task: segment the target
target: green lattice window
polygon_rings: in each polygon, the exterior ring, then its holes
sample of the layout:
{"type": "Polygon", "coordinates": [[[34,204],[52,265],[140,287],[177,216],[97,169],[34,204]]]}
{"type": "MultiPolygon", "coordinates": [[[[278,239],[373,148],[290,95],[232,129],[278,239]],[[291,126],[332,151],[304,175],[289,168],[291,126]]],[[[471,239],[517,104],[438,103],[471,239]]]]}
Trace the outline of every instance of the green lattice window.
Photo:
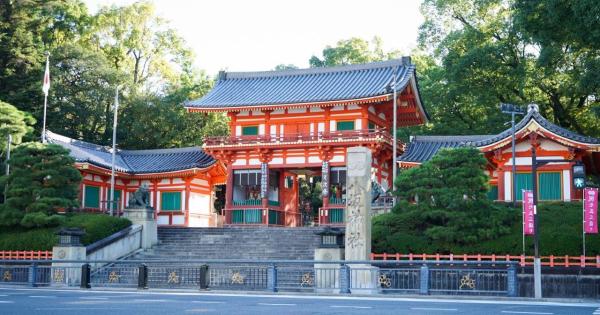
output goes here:
{"type": "Polygon", "coordinates": [[[84,194],[84,208],[99,208],[100,206],[100,187],[94,186],[90,186],[86,185],[85,187],[84,194]]]}
{"type": "Polygon", "coordinates": [[[340,121],[336,122],[336,130],[341,131],[354,130],[355,128],[355,122],[353,121],[340,121]]]}
{"type": "Polygon", "coordinates": [[[562,187],[561,180],[561,172],[543,172],[538,174],[538,184],[539,200],[562,200],[561,187],[562,187]]]}
{"type": "Polygon", "coordinates": [[[251,135],[258,135],[259,128],[257,127],[259,126],[243,126],[242,129],[242,135],[246,136],[251,135]]]}
{"type": "Polygon", "coordinates": [[[258,224],[262,223],[262,209],[248,209],[244,210],[232,210],[232,224],[258,224]]]}
{"type": "Polygon", "coordinates": [[[332,223],[343,223],[344,221],[344,209],[342,208],[338,209],[329,209],[329,222],[332,223]]]}
{"type": "Polygon", "coordinates": [[[487,194],[488,199],[493,200],[498,200],[498,186],[496,185],[492,185],[491,184],[490,189],[487,194]]]}
{"type": "Polygon", "coordinates": [[[375,128],[377,127],[376,124],[370,121],[368,123],[368,129],[371,130],[377,129],[375,128]]]}
{"type": "Polygon", "coordinates": [[[162,192],[161,195],[161,211],[181,211],[181,192],[162,192]]]}

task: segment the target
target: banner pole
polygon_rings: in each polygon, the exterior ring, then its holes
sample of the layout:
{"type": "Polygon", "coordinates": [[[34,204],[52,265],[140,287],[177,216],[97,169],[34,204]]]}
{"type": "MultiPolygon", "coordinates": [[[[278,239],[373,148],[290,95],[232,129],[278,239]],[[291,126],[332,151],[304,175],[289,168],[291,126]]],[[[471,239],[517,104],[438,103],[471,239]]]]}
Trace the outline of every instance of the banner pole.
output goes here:
{"type": "Polygon", "coordinates": [[[525,254],[525,226],[526,222],[525,211],[525,197],[524,190],[522,190],[522,214],[522,252],[524,256],[525,254]]]}
{"type": "Polygon", "coordinates": [[[585,189],[584,187],[583,193],[582,212],[583,219],[582,234],[583,253],[584,258],[586,255],[586,244],[585,240],[586,236],[585,229],[585,222],[586,224],[585,215],[585,201],[586,192],[585,194],[585,189]]]}

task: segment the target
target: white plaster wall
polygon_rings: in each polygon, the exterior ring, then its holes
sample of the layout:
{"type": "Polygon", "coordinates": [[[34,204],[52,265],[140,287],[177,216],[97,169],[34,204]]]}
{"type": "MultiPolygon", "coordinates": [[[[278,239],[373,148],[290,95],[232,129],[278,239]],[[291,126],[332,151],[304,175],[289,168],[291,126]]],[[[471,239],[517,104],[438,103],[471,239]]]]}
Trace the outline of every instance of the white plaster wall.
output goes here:
{"type": "Polygon", "coordinates": [[[279,157],[275,157],[277,158],[273,158],[269,164],[283,164],[283,158],[279,157]]]}
{"type": "Polygon", "coordinates": [[[376,111],[374,107],[374,105],[373,107],[372,105],[368,107],[368,111],[374,114],[376,113],[376,111]]]}
{"type": "Polygon", "coordinates": [[[206,186],[208,186],[208,181],[207,181],[203,179],[199,179],[195,178],[194,180],[193,178],[191,182],[195,184],[206,186]]]}
{"type": "Polygon", "coordinates": [[[303,157],[289,157],[287,158],[286,159],[286,163],[292,164],[305,163],[305,158],[303,157]]]}
{"type": "Polygon", "coordinates": [[[249,111],[241,111],[236,115],[239,116],[249,116],[249,111]]]}
{"type": "Polygon", "coordinates": [[[572,197],[571,196],[571,179],[570,170],[563,170],[562,173],[563,185],[562,183],[563,195],[563,200],[566,201],[570,201],[572,197]]]}
{"type": "Polygon", "coordinates": [[[167,216],[159,216],[161,215],[157,216],[157,224],[160,225],[168,225],[169,223],[169,217],[167,216]]]}
{"type": "Polygon", "coordinates": [[[324,112],[324,110],[322,108],[318,107],[310,107],[310,112],[324,112]]]}
{"type": "Polygon", "coordinates": [[[179,178],[173,178],[173,183],[176,184],[183,184],[186,182],[183,179],[179,178]]]}
{"type": "MultiPolygon", "coordinates": [[[[530,166],[531,164],[531,157],[518,157],[514,160],[516,160],[516,165],[521,165],[530,166]]],[[[562,159],[564,158],[560,156],[545,156],[543,157],[537,157],[537,160],[562,159]]],[[[509,158],[505,165],[512,165],[512,158],[509,158]]],[[[566,163],[550,163],[547,165],[555,165],[564,164],[566,163]]]]}
{"type": "Polygon", "coordinates": [[[330,123],[330,131],[336,131],[336,126],[337,128],[336,122],[335,120],[331,120],[330,123]]]}
{"type": "Polygon", "coordinates": [[[348,109],[351,110],[356,110],[361,108],[357,105],[353,104],[349,105],[348,104],[348,109]]]}
{"type": "Polygon", "coordinates": [[[333,109],[330,110],[335,111],[340,111],[344,110],[344,106],[342,105],[338,105],[331,108],[333,109]]]}
{"type": "Polygon", "coordinates": [[[386,118],[385,114],[381,113],[379,113],[378,117],[385,120],[386,118]]]}
{"type": "Polygon", "coordinates": [[[355,128],[353,129],[357,130],[361,130],[362,128],[362,119],[356,119],[355,122],[355,128]]]}
{"type": "Polygon", "coordinates": [[[265,114],[261,111],[257,110],[253,111],[252,110],[252,115],[255,116],[261,116],[265,114]]]}
{"type": "Polygon", "coordinates": [[[259,126],[259,130],[258,131],[259,135],[265,135],[265,126],[264,124],[260,124],[259,126]]]}
{"type": "Polygon", "coordinates": [[[261,164],[260,160],[255,158],[252,158],[248,160],[248,165],[261,165],[261,164]]]}
{"type": "Polygon", "coordinates": [[[511,190],[512,192],[511,181],[511,172],[505,172],[504,175],[504,193],[505,195],[504,200],[507,201],[512,201],[511,190]]]}
{"type": "Polygon", "coordinates": [[[324,130],[324,124],[326,123],[320,122],[318,124],[318,132],[324,132],[325,128],[324,130]]]}
{"type": "Polygon", "coordinates": [[[238,125],[237,127],[236,125],[235,135],[237,136],[241,136],[242,134],[242,127],[238,125]]]}
{"type": "Polygon", "coordinates": [[[169,184],[170,183],[169,179],[163,179],[159,182],[162,184],[169,184]]]}
{"type": "Polygon", "coordinates": [[[329,161],[332,162],[344,162],[344,156],[340,155],[336,155],[329,161]]]}
{"type": "Polygon", "coordinates": [[[246,165],[246,159],[237,159],[232,165],[238,166],[239,165],[246,165]]]}
{"type": "Polygon", "coordinates": [[[308,162],[311,163],[320,163],[323,161],[319,158],[321,157],[315,156],[309,156],[308,158],[308,162]]]}
{"type": "Polygon", "coordinates": [[[185,216],[183,215],[174,215],[172,218],[172,224],[175,225],[181,225],[185,224],[185,216]]]}
{"type": "Polygon", "coordinates": [[[278,109],[276,110],[275,110],[270,114],[275,115],[273,114],[277,115],[286,113],[285,112],[284,109],[278,109]]]}
{"type": "Polygon", "coordinates": [[[277,126],[275,125],[271,125],[270,128],[270,134],[271,136],[275,136],[277,132],[277,126]]]}

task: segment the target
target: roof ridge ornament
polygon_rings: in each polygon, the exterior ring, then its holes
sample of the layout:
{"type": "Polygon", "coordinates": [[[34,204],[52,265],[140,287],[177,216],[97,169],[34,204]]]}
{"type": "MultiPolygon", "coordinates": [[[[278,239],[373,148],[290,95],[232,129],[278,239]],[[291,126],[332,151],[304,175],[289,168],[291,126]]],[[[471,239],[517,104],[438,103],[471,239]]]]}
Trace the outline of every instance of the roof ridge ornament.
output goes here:
{"type": "Polygon", "coordinates": [[[527,109],[527,113],[529,113],[533,111],[534,112],[539,112],[539,105],[535,103],[530,103],[529,105],[528,103],[527,109]]]}

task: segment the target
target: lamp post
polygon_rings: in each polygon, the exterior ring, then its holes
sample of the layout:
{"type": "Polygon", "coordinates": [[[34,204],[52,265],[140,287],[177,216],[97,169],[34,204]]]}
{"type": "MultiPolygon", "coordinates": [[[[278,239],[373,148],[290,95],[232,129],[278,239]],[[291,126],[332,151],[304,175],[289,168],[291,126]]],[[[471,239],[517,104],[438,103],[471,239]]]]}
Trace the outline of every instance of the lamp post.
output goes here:
{"type": "MultiPolygon", "coordinates": [[[[5,165],[6,169],[5,170],[5,174],[7,177],[10,173],[10,166],[9,162],[10,158],[10,154],[12,138],[12,135],[9,133],[7,136],[7,143],[6,156],[5,165]]],[[[4,188],[3,202],[6,203],[8,190],[8,180],[4,188]]]]}
{"type": "MultiPolygon", "coordinates": [[[[396,76],[398,68],[394,68],[393,78],[392,82],[393,96],[393,128],[392,126],[393,134],[393,154],[392,181],[391,186],[392,192],[394,189],[395,181],[397,173],[397,89],[396,91],[397,78],[396,76]]],[[[395,207],[396,203],[396,199],[395,196],[392,200],[392,207],[395,207]]]]}
{"type": "Polygon", "coordinates": [[[512,164],[511,179],[512,195],[512,199],[513,207],[517,206],[516,202],[517,190],[516,192],[515,181],[516,165],[515,133],[516,133],[515,126],[515,114],[524,114],[525,112],[522,107],[511,104],[501,103],[501,109],[502,113],[511,114],[511,118],[512,142],[512,164]]]}
{"type": "Polygon", "coordinates": [[[116,149],[116,143],[117,123],[118,113],[119,99],[118,101],[119,90],[116,86],[115,96],[114,111],[113,125],[112,144],[112,153],[111,172],[110,195],[109,206],[109,210],[110,216],[113,216],[114,202],[115,178],[115,171],[116,149]]]}
{"type": "Polygon", "coordinates": [[[531,153],[531,166],[532,188],[533,201],[534,223],[534,297],[538,299],[542,298],[541,271],[541,264],[539,246],[539,216],[537,210],[538,195],[537,188],[537,167],[552,163],[558,163],[573,162],[572,160],[558,159],[552,159],[537,161],[536,148],[532,144],[531,153]]]}

